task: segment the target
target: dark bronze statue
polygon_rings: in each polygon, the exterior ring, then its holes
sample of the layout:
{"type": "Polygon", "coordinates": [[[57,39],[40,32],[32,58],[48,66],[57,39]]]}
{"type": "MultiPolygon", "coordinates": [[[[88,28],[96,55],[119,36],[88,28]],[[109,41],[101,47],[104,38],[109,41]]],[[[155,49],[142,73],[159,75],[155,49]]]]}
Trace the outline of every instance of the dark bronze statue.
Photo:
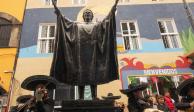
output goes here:
{"type": "Polygon", "coordinates": [[[80,99],[84,99],[84,88],[86,85],[90,85],[92,93],[92,98],[97,98],[97,85],[107,83],[114,80],[118,79],[118,70],[116,46],[116,30],[115,13],[118,0],[116,0],[114,5],[108,15],[100,22],[92,22],[94,16],[92,10],[86,9],[83,13],[83,18],[84,22],[75,22],[70,20],[61,14],[60,10],[57,7],[55,2],[53,0],[53,3],[57,17],[57,29],[55,45],[55,50],[52,63],[50,75],[55,78],[60,82],[75,86],[78,86],[80,99]]]}

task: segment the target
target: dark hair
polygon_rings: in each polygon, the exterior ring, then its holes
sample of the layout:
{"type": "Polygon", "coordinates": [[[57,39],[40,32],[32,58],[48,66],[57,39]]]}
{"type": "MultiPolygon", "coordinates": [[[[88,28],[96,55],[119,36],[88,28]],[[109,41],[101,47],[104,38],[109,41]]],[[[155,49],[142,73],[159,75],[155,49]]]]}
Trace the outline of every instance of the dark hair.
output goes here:
{"type": "Polygon", "coordinates": [[[147,95],[144,97],[147,101],[151,96],[150,95],[147,95]]]}
{"type": "Polygon", "coordinates": [[[85,9],[83,13],[87,12],[91,12],[93,11],[89,9],[85,9]]]}
{"type": "Polygon", "coordinates": [[[189,90],[188,88],[188,94],[189,92],[189,91],[194,90],[194,87],[192,86],[188,86],[189,90]]]}
{"type": "Polygon", "coordinates": [[[158,103],[158,99],[164,98],[164,96],[160,95],[156,95],[156,100],[158,103]]]}

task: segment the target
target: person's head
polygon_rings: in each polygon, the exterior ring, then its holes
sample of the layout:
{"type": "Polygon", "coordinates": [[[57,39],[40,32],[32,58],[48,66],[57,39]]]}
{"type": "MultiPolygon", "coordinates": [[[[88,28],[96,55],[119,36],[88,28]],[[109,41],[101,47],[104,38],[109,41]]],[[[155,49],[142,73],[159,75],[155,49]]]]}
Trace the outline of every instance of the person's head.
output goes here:
{"type": "Polygon", "coordinates": [[[165,91],[164,94],[164,96],[170,97],[170,92],[169,91],[165,91]]]}
{"type": "Polygon", "coordinates": [[[193,99],[194,97],[194,87],[191,87],[188,91],[188,96],[192,97],[193,99]]]}
{"type": "Polygon", "coordinates": [[[145,100],[148,102],[152,104],[153,102],[153,97],[149,95],[147,95],[146,97],[145,95],[145,100]]]}
{"type": "Polygon", "coordinates": [[[83,18],[84,22],[88,22],[86,23],[92,22],[93,18],[93,12],[91,10],[87,9],[85,10],[84,10],[83,14],[83,18]]]}
{"type": "Polygon", "coordinates": [[[37,91],[44,94],[44,98],[46,98],[48,95],[48,90],[47,90],[45,85],[41,84],[38,84],[36,87],[36,91],[37,91]]]}
{"type": "Polygon", "coordinates": [[[165,102],[164,97],[161,95],[156,95],[156,100],[158,104],[164,104],[165,102]]]}
{"type": "Polygon", "coordinates": [[[134,96],[139,97],[141,97],[141,92],[142,91],[138,90],[134,92],[133,91],[134,96]]]}
{"type": "Polygon", "coordinates": [[[38,84],[36,87],[36,89],[46,89],[45,85],[42,84],[38,84]]]}

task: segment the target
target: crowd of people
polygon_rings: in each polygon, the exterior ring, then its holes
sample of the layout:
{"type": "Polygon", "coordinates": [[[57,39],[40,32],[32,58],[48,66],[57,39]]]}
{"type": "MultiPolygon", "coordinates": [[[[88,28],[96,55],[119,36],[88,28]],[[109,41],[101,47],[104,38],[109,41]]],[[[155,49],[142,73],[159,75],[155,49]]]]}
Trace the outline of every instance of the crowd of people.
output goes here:
{"type": "Polygon", "coordinates": [[[148,96],[142,97],[142,91],[146,89],[147,88],[147,84],[140,84],[138,85],[130,84],[126,90],[121,90],[122,93],[128,96],[128,111],[131,112],[194,112],[194,78],[189,78],[191,79],[186,80],[180,84],[178,88],[173,92],[177,92],[179,96],[179,100],[177,101],[174,100],[171,96],[169,91],[165,91],[163,95],[159,95],[159,94],[148,96]]]}
{"type": "Polygon", "coordinates": [[[17,105],[11,108],[10,111],[11,112],[53,112],[54,110],[54,100],[48,96],[48,90],[52,90],[56,88],[57,82],[54,78],[48,76],[40,75],[37,75],[26,78],[22,83],[21,86],[22,88],[27,90],[32,91],[34,92],[34,96],[29,95],[25,95],[18,97],[16,101],[17,101],[17,105]]]}
{"type": "MultiPolygon", "coordinates": [[[[128,103],[127,108],[128,112],[194,112],[194,78],[190,78],[190,79],[183,81],[179,86],[176,91],[180,97],[179,96],[180,101],[175,101],[171,96],[169,91],[165,91],[163,95],[155,94],[154,94],[150,96],[149,95],[142,97],[142,91],[146,89],[148,86],[148,84],[130,84],[127,89],[123,90],[119,90],[128,97],[128,103]]],[[[48,96],[48,90],[51,90],[56,88],[57,81],[53,78],[48,76],[39,75],[37,76],[32,76],[24,80],[21,86],[22,88],[27,90],[34,91],[34,96],[30,95],[24,95],[17,98],[18,105],[14,107],[9,111],[12,112],[53,112],[54,110],[54,100],[48,96]]],[[[108,96],[102,98],[105,100],[115,100],[120,98],[122,96],[113,96],[113,94],[109,93],[108,96]]],[[[124,110],[124,105],[122,104],[117,103],[117,106],[121,107],[120,111],[123,112],[124,110]]]]}

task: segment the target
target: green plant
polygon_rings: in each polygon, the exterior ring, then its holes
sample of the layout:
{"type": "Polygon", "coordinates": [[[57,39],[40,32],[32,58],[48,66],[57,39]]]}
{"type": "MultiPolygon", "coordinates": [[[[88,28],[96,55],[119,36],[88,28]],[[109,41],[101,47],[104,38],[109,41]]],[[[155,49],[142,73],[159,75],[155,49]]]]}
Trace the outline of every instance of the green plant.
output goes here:
{"type": "Polygon", "coordinates": [[[190,51],[194,50],[194,35],[192,31],[192,28],[190,28],[184,31],[182,31],[182,33],[180,35],[181,42],[185,53],[189,53],[190,51]]]}

